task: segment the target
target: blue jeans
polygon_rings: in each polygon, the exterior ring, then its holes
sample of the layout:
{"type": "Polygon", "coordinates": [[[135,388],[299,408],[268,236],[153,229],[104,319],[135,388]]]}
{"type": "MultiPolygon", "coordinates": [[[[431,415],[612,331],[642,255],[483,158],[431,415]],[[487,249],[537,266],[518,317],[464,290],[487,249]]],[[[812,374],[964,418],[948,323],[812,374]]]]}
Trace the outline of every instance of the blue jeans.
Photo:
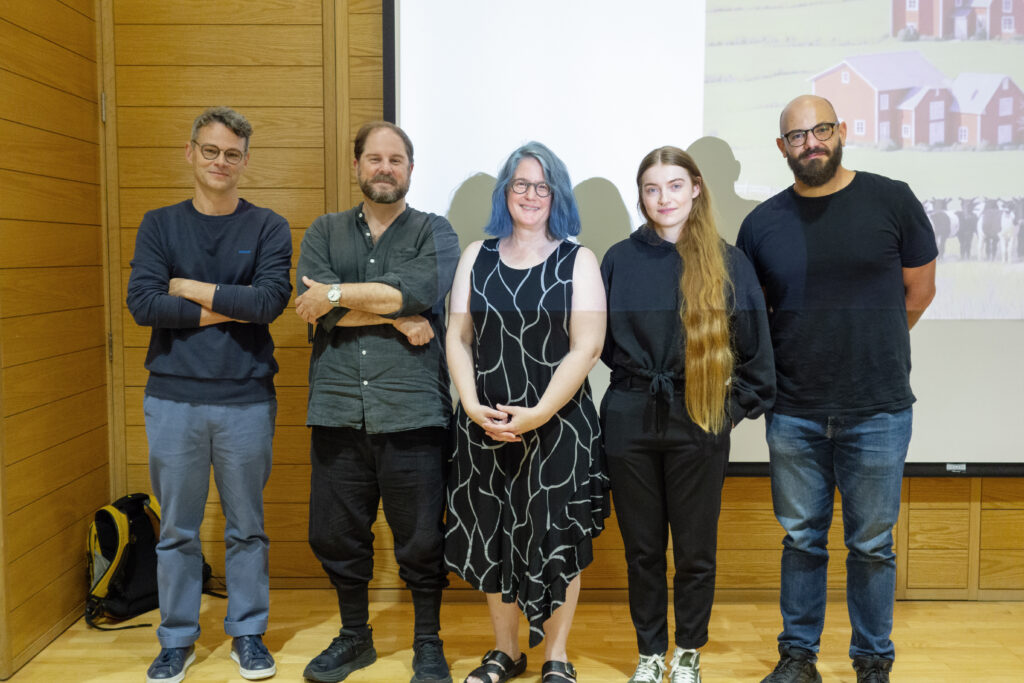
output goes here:
{"type": "Polygon", "coordinates": [[[232,637],[265,633],[268,624],[269,602],[268,539],[264,532],[263,490],[271,471],[272,440],[277,406],[276,400],[246,404],[192,404],[145,396],[144,405],[151,483],[161,507],[161,532],[157,548],[159,601],[162,621],[156,633],[162,647],[188,647],[199,637],[199,616],[202,587],[202,553],[199,533],[208,493],[211,464],[225,519],[225,561],[228,602],[224,631],[232,637]]]}
{"type": "Polygon", "coordinates": [[[912,429],[912,409],[894,413],[880,413],[869,416],[836,416],[812,419],[768,413],[766,421],[774,513],[787,534],[783,542],[780,604],[784,628],[778,639],[782,645],[817,652],[824,623],[827,591],[828,534],[832,519],[835,488],[841,492],[845,544],[847,548],[847,603],[852,630],[850,656],[876,656],[894,660],[894,647],[891,638],[896,570],[892,530],[898,518],[903,469],[912,429]]]}

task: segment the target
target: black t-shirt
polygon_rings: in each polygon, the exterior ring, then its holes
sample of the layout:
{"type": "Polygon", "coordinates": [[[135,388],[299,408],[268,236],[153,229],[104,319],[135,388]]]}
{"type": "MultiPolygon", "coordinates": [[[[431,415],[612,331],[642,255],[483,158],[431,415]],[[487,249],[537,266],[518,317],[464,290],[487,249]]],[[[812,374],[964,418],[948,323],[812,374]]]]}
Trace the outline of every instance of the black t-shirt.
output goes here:
{"type": "Polygon", "coordinates": [[[736,245],[751,259],[766,295],[777,374],[776,412],[798,416],[813,416],[894,412],[908,408],[915,400],[910,387],[910,347],[902,269],[922,266],[937,258],[937,248],[931,224],[907,183],[860,171],[846,188],[825,197],[800,197],[791,187],[759,205],[743,222],[736,245]]]}

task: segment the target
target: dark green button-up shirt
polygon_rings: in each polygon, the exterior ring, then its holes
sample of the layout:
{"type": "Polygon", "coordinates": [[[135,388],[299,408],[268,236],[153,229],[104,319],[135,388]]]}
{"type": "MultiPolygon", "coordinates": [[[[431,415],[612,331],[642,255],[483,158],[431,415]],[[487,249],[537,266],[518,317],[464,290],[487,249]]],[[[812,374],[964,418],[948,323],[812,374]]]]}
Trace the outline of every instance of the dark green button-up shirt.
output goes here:
{"type": "Polygon", "coordinates": [[[336,325],[349,309],[337,308],[324,315],[316,326],[310,363],[307,426],[364,427],[368,433],[387,433],[449,424],[451,405],[445,352],[445,298],[451,286],[459,255],[458,237],[445,218],[407,208],[374,243],[360,205],[348,211],[323,215],[315,220],[304,235],[296,274],[298,295],[304,292],[303,275],[323,283],[378,282],[397,288],[402,294],[402,308],[384,317],[394,318],[418,314],[431,321],[435,336],[427,345],[414,346],[391,325],[344,327],[336,325]]]}

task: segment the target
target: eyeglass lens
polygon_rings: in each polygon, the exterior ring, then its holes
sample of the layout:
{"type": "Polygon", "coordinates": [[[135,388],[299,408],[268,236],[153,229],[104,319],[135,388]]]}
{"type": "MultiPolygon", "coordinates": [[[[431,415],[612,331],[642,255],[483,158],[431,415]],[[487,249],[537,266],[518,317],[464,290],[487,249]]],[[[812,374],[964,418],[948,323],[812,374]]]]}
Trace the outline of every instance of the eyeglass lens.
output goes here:
{"type": "Polygon", "coordinates": [[[820,123],[811,129],[792,131],[786,135],[788,142],[794,146],[800,146],[806,142],[808,132],[812,133],[817,140],[824,142],[832,137],[836,124],[834,123],[820,123]]]}
{"type": "Polygon", "coordinates": [[[521,179],[517,179],[512,184],[512,190],[517,194],[525,194],[531,186],[533,187],[538,197],[548,197],[551,193],[551,187],[545,182],[531,183],[521,179]]]}
{"type": "Polygon", "coordinates": [[[217,158],[223,150],[225,160],[231,164],[236,164],[240,162],[245,154],[239,150],[231,148],[222,150],[215,145],[209,144],[199,144],[198,146],[203,157],[208,160],[213,160],[217,158]]]}

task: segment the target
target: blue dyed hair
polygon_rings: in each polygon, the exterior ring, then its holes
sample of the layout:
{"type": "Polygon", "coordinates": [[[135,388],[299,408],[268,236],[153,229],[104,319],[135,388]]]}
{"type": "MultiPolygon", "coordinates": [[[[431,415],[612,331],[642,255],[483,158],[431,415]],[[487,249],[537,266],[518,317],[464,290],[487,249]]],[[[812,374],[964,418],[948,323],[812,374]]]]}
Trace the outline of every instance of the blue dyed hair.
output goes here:
{"type": "Polygon", "coordinates": [[[550,215],[548,221],[548,233],[554,238],[560,240],[580,234],[581,224],[572,185],[566,166],[549,148],[538,142],[532,141],[525,144],[513,152],[500,169],[492,197],[492,209],[490,219],[484,229],[487,234],[501,238],[509,236],[512,232],[513,225],[507,204],[507,197],[514,174],[520,162],[526,157],[532,157],[541,164],[545,180],[552,189],[550,215]]]}

